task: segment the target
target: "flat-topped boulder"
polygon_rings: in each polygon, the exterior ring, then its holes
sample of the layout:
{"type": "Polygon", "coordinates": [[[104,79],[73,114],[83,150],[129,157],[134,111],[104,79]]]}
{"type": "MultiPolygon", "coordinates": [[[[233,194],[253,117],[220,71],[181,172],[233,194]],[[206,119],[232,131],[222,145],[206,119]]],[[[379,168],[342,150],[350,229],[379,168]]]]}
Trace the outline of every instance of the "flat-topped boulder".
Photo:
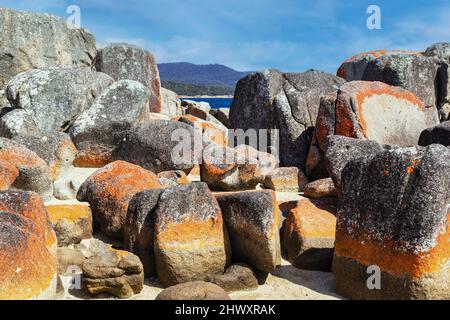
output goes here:
{"type": "Polygon", "coordinates": [[[166,111],[162,109],[161,86],[160,79],[155,57],[144,49],[130,44],[120,43],[113,43],[99,49],[95,66],[98,71],[103,72],[109,75],[115,80],[131,80],[139,82],[147,88],[150,94],[147,104],[149,111],[160,113],[166,111]]]}
{"type": "Polygon", "coordinates": [[[0,21],[3,31],[0,35],[0,41],[2,45],[0,51],[0,89],[12,78],[22,72],[37,68],[58,67],[74,68],[79,67],[91,67],[96,54],[96,44],[94,36],[82,28],[69,28],[66,21],[58,17],[45,14],[39,14],[13,10],[5,8],[0,8],[0,21]]]}
{"type": "Polygon", "coordinates": [[[146,170],[139,166],[122,161],[115,161],[94,172],[81,186],[78,191],[77,198],[80,201],[84,201],[89,203],[94,219],[100,226],[101,231],[110,236],[122,238],[125,219],[127,214],[129,202],[136,193],[148,189],[160,188],[161,186],[156,175],[150,171],[146,170]]]}
{"type": "Polygon", "coordinates": [[[199,300],[231,300],[227,293],[219,286],[215,284],[207,282],[201,281],[193,281],[172,286],[162,291],[156,298],[156,300],[199,300]]]}
{"type": "MultiPolygon", "coordinates": [[[[375,156],[366,156],[349,162],[342,172],[341,187],[342,197],[338,208],[333,270],[336,281],[336,289],[338,293],[353,299],[449,299],[449,291],[448,264],[450,251],[448,247],[449,239],[449,217],[450,150],[442,145],[435,144],[425,148],[416,146],[378,152],[375,156]],[[379,290],[370,290],[368,268],[375,265],[380,272],[379,290]]],[[[369,273],[375,273],[373,267],[369,273]]],[[[377,285],[373,280],[370,285],[377,285]]]]}

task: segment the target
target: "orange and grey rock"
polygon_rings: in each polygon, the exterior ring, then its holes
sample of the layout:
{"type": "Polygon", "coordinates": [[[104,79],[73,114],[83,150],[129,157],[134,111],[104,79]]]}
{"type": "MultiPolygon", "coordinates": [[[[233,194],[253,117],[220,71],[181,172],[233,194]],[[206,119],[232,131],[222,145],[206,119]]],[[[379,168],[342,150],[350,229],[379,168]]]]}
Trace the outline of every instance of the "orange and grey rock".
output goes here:
{"type": "Polygon", "coordinates": [[[279,231],[281,214],[277,204],[275,192],[268,190],[261,191],[249,191],[217,193],[215,195],[222,211],[225,223],[227,227],[230,239],[232,254],[232,260],[236,262],[244,262],[253,268],[265,272],[272,272],[281,262],[280,238],[279,231]]]}
{"type": "Polygon", "coordinates": [[[320,179],[309,183],[305,186],[304,190],[304,194],[306,197],[313,198],[315,198],[336,197],[338,194],[332,179],[330,178],[323,178],[325,179],[320,179]]]}
{"type": "Polygon", "coordinates": [[[296,267],[302,269],[327,271],[331,270],[333,255],[334,243],[335,239],[337,199],[319,199],[313,200],[305,199],[298,202],[295,208],[293,208],[284,223],[284,239],[283,243],[287,253],[289,261],[296,267]]]}
{"type": "Polygon", "coordinates": [[[89,203],[93,214],[94,220],[99,223],[101,231],[110,236],[123,238],[123,228],[127,212],[129,202],[136,193],[148,189],[160,188],[161,186],[156,175],[150,171],[146,170],[139,166],[122,161],[115,161],[96,171],[83,183],[78,191],[77,198],[80,201],[85,201],[89,203]]]}
{"type": "Polygon", "coordinates": [[[450,151],[444,146],[435,144],[427,147],[411,147],[382,151],[373,156],[364,157],[351,161],[342,172],[341,187],[342,197],[338,207],[336,237],[333,266],[337,292],[347,297],[357,299],[449,299],[450,285],[448,276],[450,256],[449,239],[449,217],[450,151]],[[370,290],[367,285],[368,276],[367,271],[368,266],[378,266],[381,272],[380,288],[370,290]]]}

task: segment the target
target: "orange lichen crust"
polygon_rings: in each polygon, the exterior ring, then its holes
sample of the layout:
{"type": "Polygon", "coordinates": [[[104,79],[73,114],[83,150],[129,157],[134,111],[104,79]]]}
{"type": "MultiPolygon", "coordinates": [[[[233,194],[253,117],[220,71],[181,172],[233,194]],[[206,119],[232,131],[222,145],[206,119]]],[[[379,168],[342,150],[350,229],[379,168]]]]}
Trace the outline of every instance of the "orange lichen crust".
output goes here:
{"type": "Polygon", "coordinates": [[[0,190],[8,190],[12,185],[18,176],[19,175],[19,171],[16,166],[6,161],[0,160],[0,190]]]}
{"type": "Polygon", "coordinates": [[[298,233],[304,238],[335,238],[336,220],[335,216],[337,203],[337,199],[327,199],[315,200],[305,199],[298,202],[296,207],[291,210],[286,222],[287,229],[293,229],[298,230],[298,233]]]}
{"type": "Polygon", "coordinates": [[[14,300],[36,298],[52,294],[48,292],[55,280],[57,270],[56,265],[56,257],[45,247],[41,237],[34,233],[27,222],[28,218],[11,213],[0,213],[0,215],[6,215],[15,216],[15,224],[4,222],[0,239],[0,300],[9,299],[14,300]]]}
{"type": "Polygon", "coordinates": [[[51,223],[57,223],[61,219],[66,219],[74,222],[80,219],[90,219],[91,215],[90,209],[88,205],[80,204],[72,204],[64,205],[56,204],[46,205],[46,207],[51,223]]]}
{"type": "Polygon", "coordinates": [[[432,273],[439,272],[444,265],[450,260],[450,211],[447,215],[447,226],[445,232],[441,233],[436,241],[437,244],[428,251],[415,253],[410,251],[400,250],[401,244],[397,243],[392,240],[378,241],[370,240],[366,235],[361,235],[355,239],[350,239],[343,229],[337,231],[335,249],[335,255],[352,259],[366,266],[373,265],[378,265],[383,272],[398,276],[407,275],[413,278],[420,278],[432,273]]]}
{"type": "Polygon", "coordinates": [[[375,50],[363,52],[352,56],[344,61],[338,69],[336,74],[337,76],[345,79],[346,77],[344,65],[348,63],[366,56],[371,59],[376,59],[383,56],[397,54],[403,54],[415,56],[423,56],[423,52],[419,52],[402,50],[394,50],[378,49],[380,50],[375,50]]]}
{"type": "Polygon", "coordinates": [[[35,192],[21,191],[6,191],[4,192],[0,192],[0,211],[18,214],[29,219],[34,222],[35,227],[35,231],[43,240],[47,248],[53,250],[57,242],[56,236],[51,225],[42,199],[35,192]]]}
{"type": "Polygon", "coordinates": [[[110,152],[105,150],[96,150],[95,148],[91,148],[87,150],[78,151],[77,155],[73,163],[74,167],[96,168],[100,168],[106,165],[112,161],[110,152]]]}
{"type": "Polygon", "coordinates": [[[222,146],[228,146],[228,138],[226,134],[221,130],[213,123],[203,120],[192,115],[184,115],[176,117],[171,120],[182,122],[190,125],[193,127],[199,127],[202,131],[203,137],[207,137],[210,141],[222,146]]]}

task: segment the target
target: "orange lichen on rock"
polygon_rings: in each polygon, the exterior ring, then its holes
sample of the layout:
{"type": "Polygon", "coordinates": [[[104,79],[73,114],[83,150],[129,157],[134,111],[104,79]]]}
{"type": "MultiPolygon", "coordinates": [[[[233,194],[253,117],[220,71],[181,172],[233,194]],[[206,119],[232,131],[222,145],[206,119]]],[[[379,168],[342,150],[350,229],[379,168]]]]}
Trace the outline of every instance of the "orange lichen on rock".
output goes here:
{"type": "Polygon", "coordinates": [[[450,212],[447,215],[447,227],[445,232],[441,233],[437,239],[434,247],[425,252],[414,252],[402,249],[400,244],[392,240],[379,241],[371,240],[366,236],[362,235],[355,239],[348,238],[345,232],[338,231],[336,235],[336,240],[335,255],[352,259],[366,266],[377,264],[382,271],[393,275],[400,276],[407,275],[413,278],[421,278],[429,274],[435,273],[439,272],[442,268],[450,259],[450,212]]]}
{"type": "Polygon", "coordinates": [[[102,230],[113,236],[118,236],[122,237],[124,220],[126,216],[129,202],[134,195],[139,192],[148,189],[155,189],[162,188],[157,176],[153,172],[146,170],[139,166],[123,161],[115,161],[100,169],[95,172],[83,183],[78,192],[77,197],[79,201],[88,201],[94,216],[100,223],[102,230]]]}
{"type": "Polygon", "coordinates": [[[6,161],[0,160],[0,190],[7,190],[11,187],[18,176],[19,175],[19,171],[16,166],[6,161]]]}
{"type": "Polygon", "coordinates": [[[75,221],[79,219],[85,219],[91,217],[91,213],[88,204],[50,204],[46,206],[46,207],[50,221],[53,223],[55,223],[61,219],[66,219],[71,221],[75,221]]]}
{"type": "Polygon", "coordinates": [[[74,167],[96,168],[100,168],[106,165],[111,162],[112,162],[111,155],[110,151],[104,150],[96,150],[90,147],[89,149],[78,151],[77,155],[73,163],[74,167]]]}
{"type": "Polygon", "coordinates": [[[203,120],[192,115],[184,115],[176,117],[171,120],[179,121],[190,125],[201,130],[204,138],[208,139],[209,141],[217,144],[223,146],[228,146],[228,137],[226,133],[222,130],[214,123],[203,120]]]}

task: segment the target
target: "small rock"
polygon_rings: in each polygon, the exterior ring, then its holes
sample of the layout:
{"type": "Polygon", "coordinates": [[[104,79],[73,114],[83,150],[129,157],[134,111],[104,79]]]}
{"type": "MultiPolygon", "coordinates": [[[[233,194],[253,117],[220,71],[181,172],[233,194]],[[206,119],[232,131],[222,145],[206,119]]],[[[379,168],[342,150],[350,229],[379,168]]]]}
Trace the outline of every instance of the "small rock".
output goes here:
{"type": "Polygon", "coordinates": [[[268,188],[274,190],[278,192],[302,192],[308,182],[307,178],[301,170],[296,167],[280,167],[275,170],[274,173],[270,174],[265,177],[264,185],[268,188]]]}
{"type": "Polygon", "coordinates": [[[231,126],[229,119],[229,115],[230,109],[228,108],[213,108],[209,111],[210,115],[211,115],[221,122],[226,128],[230,128],[231,126]]]}
{"type": "Polygon", "coordinates": [[[110,248],[100,253],[88,258],[83,263],[83,273],[85,286],[90,293],[94,295],[105,292],[113,295],[121,299],[125,299],[141,292],[143,288],[144,280],[144,274],[142,265],[138,257],[131,253],[110,248]]]}
{"type": "Polygon", "coordinates": [[[162,291],[156,298],[156,300],[231,300],[227,293],[219,286],[212,283],[201,281],[193,281],[172,286],[162,291]]]}
{"type": "Polygon", "coordinates": [[[67,246],[71,244],[77,244],[82,240],[91,238],[93,231],[91,210],[87,204],[47,204],[46,207],[49,218],[58,239],[58,246],[67,246]]]}
{"type": "Polygon", "coordinates": [[[450,146],[450,121],[447,121],[440,124],[430,128],[424,130],[420,135],[418,144],[422,146],[427,146],[435,143],[444,145],[445,146],[450,146]]]}
{"type": "MultiPolygon", "coordinates": [[[[184,171],[180,170],[173,170],[169,171],[164,171],[157,174],[158,178],[161,183],[161,179],[168,180],[173,183],[175,183],[175,185],[182,184],[187,184],[191,183],[191,182],[184,171]]],[[[171,185],[174,186],[173,184],[171,185]]]]}
{"type": "Polygon", "coordinates": [[[258,287],[258,281],[257,276],[253,270],[249,266],[244,263],[236,263],[229,267],[224,274],[211,276],[207,277],[205,281],[213,283],[219,286],[228,292],[244,290],[254,289],[258,287]]]}
{"type": "Polygon", "coordinates": [[[335,217],[337,204],[337,199],[322,199],[318,200],[302,200],[298,202],[296,207],[291,210],[289,215],[284,224],[284,239],[283,243],[287,253],[289,261],[297,268],[310,270],[331,271],[332,262],[335,237],[336,221],[335,217]]]}
{"type": "Polygon", "coordinates": [[[306,185],[304,189],[304,194],[306,197],[313,198],[336,197],[337,195],[338,197],[338,193],[331,178],[324,178],[326,179],[322,179],[311,182],[306,185]]]}
{"type": "Polygon", "coordinates": [[[31,112],[27,110],[21,109],[14,109],[4,114],[0,119],[0,136],[10,139],[18,135],[27,135],[36,133],[40,133],[39,132],[38,126],[32,116],[31,112]]]}
{"type": "Polygon", "coordinates": [[[62,248],[58,248],[57,252],[58,260],[58,274],[65,276],[69,276],[73,275],[73,273],[81,271],[82,273],[82,265],[86,258],[80,250],[64,247],[62,248]]]}

